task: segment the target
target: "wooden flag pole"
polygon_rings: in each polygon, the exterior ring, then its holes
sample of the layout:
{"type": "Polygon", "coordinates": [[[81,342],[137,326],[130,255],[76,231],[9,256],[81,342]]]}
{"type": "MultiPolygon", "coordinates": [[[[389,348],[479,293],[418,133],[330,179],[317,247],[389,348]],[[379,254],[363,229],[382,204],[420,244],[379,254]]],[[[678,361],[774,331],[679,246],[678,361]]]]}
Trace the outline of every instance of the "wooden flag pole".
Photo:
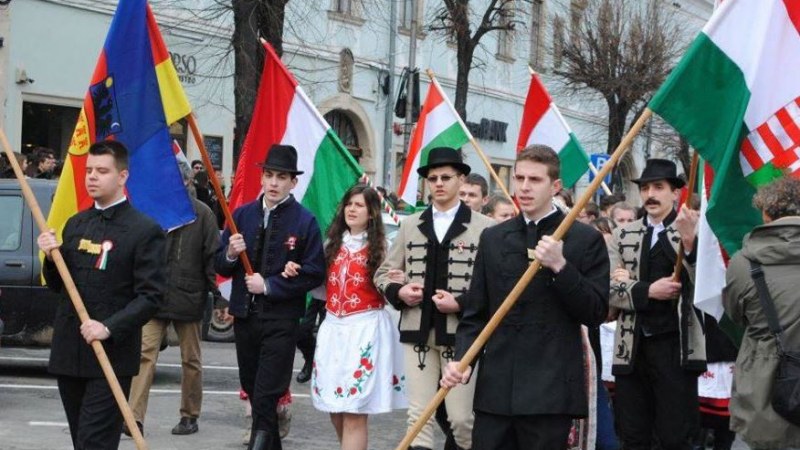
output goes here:
{"type": "MultiPolygon", "coordinates": [[[[601,184],[601,186],[606,195],[612,195],[612,192],[606,183],[603,181],[601,184]]],[[[592,172],[595,177],[599,174],[598,170],[595,166],[590,160],[589,162],[589,168],[592,172]]]]}
{"type": "MultiPolygon", "coordinates": [[[[570,129],[565,120],[561,114],[559,109],[556,108],[557,115],[563,126],[568,130],[570,129]]],[[[604,181],[603,181],[601,185],[602,188],[607,195],[612,195],[612,191],[604,181]]],[[[590,160],[588,165],[590,169],[595,177],[598,175],[598,170],[590,160]]],[[[535,70],[529,65],[528,67],[530,75],[532,76],[536,75],[535,70]]]]}
{"type": "MultiPolygon", "coordinates": [[[[194,115],[190,114],[186,118],[192,132],[192,134],[200,152],[202,160],[210,181],[216,194],[224,216],[232,234],[238,234],[239,232],[231,214],[227,201],[216,176],[216,172],[212,164],[197,124],[194,115]]],[[[241,260],[247,275],[253,275],[253,269],[246,251],[239,254],[241,260]]]]}
{"type": "MultiPolygon", "coordinates": [[[[148,450],[147,445],[138,427],[126,397],[121,387],[100,339],[91,342],[91,346],[122,414],[138,450],[148,450]]],[[[34,219],[41,233],[49,231],[47,224],[40,207],[11,148],[4,131],[0,128],[0,142],[19,183],[24,197],[31,210],[34,219]]],[[[76,312],[82,324],[91,319],[90,318],[80,295],[67,267],[60,250],[56,248],[50,253],[76,312]]]]}
{"type": "MultiPolygon", "coordinates": [[[[691,163],[689,179],[687,191],[687,198],[682,207],[686,207],[686,205],[690,200],[695,190],[697,174],[699,163],[699,153],[695,150],[691,163]]],[[[676,261],[673,274],[673,282],[680,282],[680,276],[684,255],[684,251],[683,240],[681,239],[678,246],[676,261]]]]}
{"type": "MultiPolygon", "coordinates": [[[[601,170],[561,223],[553,235],[554,239],[561,240],[581,211],[589,201],[599,187],[603,179],[625,153],[646,122],[652,115],[652,111],[648,107],[635,123],[613,153],[610,160],[601,170]]],[[[540,262],[536,259],[531,264],[459,362],[457,370],[464,372],[484,347],[489,338],[514,305],[540,267],[540,262]]],[[[406,450],[425,424],[434,413],[449,391],[449,388],[442,387],[428,404],[396,449],[397,450],[406,450]]]]}
{"type": "MultiPolygon", "coordinates": [[[[472,145],[493,179],[497,184],[503,193],[510,201],[515,210],[515,214],[519,214],[519,210],[516,203],[510,194],[503,182],[499,177],[474,137],[466,126],[462,119],[449,100],[444,94],[443,99],[455,116],[456,116],[461,127],[467,135],[472,145]]],[[[426,72],[432,82],[440,92],[443,92],[442,88],[435,77],[434,73],[431,69],[427,69],[426,72]]]]}

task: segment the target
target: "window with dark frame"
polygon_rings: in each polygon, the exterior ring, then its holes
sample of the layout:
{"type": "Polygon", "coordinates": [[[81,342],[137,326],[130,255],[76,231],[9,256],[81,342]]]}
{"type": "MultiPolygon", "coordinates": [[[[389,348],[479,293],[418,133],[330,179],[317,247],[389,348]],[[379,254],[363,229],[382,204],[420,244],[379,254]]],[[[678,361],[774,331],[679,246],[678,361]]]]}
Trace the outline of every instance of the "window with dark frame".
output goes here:
{"type": "Polygon", "coordinates": [[[348,15],[352,15],[352,4],[353,0],[333,0],[334,2],[333,7],[333,11],[342,14],[348,15]]]}
{"type": "Polygon", "coordinates": [[[343,110],[332,110],[324,115],[324,118],[328,123],[344,145],[347,148],[357,161],[359,161],[364,151],[360,148],[358,138],[353,121],[343,110]]]}

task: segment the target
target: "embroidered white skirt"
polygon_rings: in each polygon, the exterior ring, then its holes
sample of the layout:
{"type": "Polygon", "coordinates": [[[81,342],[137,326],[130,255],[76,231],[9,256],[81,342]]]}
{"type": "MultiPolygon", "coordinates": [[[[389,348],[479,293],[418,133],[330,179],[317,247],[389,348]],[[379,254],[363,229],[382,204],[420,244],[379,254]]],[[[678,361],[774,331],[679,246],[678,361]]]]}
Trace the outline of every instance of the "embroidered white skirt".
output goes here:
{"type": "Polygon", "coordinates": [[[399,333],[388,311],[381,309],[340,317],[327,314],[319,328],[311,381],[311,393],[314,407],[322,412],[337,413],[375,414],[389,412],[394,409],[407,408],[402,350],[399,341],[399,333]]]}

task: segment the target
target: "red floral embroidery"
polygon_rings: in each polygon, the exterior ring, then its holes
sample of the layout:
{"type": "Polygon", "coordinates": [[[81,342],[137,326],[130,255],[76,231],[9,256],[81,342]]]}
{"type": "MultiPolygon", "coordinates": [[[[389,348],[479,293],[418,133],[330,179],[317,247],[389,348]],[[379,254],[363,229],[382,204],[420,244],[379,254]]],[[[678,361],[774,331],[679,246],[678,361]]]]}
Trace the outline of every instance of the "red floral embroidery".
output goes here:
{"type": "Polygon", "coordinates": [[[392,386],[394,391],[400,392],[404,390],[404,386],[405,376],[403,375],[399,378],[398,379],[397,375],[392,375],[392,386]]]}
{"type": "Polygon", "coordinates": [[[363,388],[363,384],[372,374],[374,369],[371,357],[371,354],[373,346],[370,341],[365,348],[361,349],[358,368],[353,373],[353,377],[355,380],[351,386],[347,389],[345,395],[345,388],[338,386],[334,392],[336,398],[349,397],[354,396],[361,392],[363,388]]]}

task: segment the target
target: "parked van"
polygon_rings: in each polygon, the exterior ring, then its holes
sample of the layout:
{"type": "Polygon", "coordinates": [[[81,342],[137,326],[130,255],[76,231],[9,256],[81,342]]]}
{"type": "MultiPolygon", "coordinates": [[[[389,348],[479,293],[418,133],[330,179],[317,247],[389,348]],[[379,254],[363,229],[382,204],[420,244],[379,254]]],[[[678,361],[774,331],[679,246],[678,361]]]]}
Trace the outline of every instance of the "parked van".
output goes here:
{"type": "MultiPolygon", "coordinates": [[[[49,346],[52,339],[52,327],[59,299],[59,295],[42,285],[39,251],[36,241],[39,232],[16,179],[0,179],[0,318],[4,323],[2,338],[3,345],[34,345],[49,346]]],[[[29,179],[29,183],[45,217],[49,212],[57,182],[49,180],[29,179]]]]}

